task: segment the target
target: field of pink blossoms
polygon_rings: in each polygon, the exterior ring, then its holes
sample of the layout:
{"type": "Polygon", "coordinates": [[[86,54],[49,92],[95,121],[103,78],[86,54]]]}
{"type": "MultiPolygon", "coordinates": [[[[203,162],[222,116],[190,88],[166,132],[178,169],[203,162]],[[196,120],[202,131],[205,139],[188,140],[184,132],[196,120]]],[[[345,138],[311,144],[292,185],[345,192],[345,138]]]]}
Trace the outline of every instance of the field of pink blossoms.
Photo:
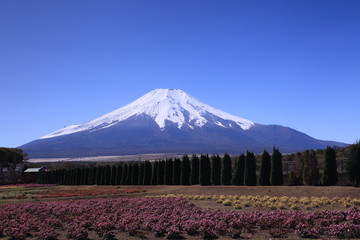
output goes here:
{"type": "Polygon", "coordinates": [[[120,232],[141,238],[149,238],[162,237],[170,239],[185,238],[192,236],[207,239],[212,239],[224,236],[235,238],[244,237],[244,234],[267,230],[269,239],[278,237],[285,238],[290,234],[296,234],[300,237],[305,238],[360,238],[360,211],[356,208],[351,208],[346,211],[324,211],[316,212],[284,211],[280,210],[263,213],[259,212],[226,212],[203,209],[182,198],[119,198],[117,199],[71,200],[5,205],[0,206],[0,236],[10,239],[24,239],[28,238],[45,239],[87,239],[90,233],[96,233],[99,239],[115,239],[116,234],[120,232]]]}

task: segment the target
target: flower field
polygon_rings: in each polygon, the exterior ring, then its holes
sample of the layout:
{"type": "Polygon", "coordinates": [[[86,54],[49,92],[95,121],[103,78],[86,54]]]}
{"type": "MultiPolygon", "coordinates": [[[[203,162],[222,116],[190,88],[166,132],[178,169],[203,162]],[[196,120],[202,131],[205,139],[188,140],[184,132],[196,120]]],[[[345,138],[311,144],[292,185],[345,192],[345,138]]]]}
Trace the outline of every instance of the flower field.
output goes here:
{"type": "Polygon", "coordinates": [[[24,239],[28,238],[47,239],[83,239],[95,234],[97,239],[114,239],[120,233],[125,233],[130,236],[152,238],[156,237],[173,239],[182,237],[189,238],[196,236],[206,239],[210,239],[223,236],[235,238],[251,236],[259,231],[265,231],[268,237],[286,237],[292,234],[304,238],[317,238],[321,237],[338,238],[360,238],[360,211],[354,207],[350,208],[346,211],[330,211],[310,212],[277,210],[263,213],[258,211],[252,212],[227,212],[215,211],[198,207],[184,198],[118,198],[116,199],[70,200],[8,205],[0,205],[0,236],[12,239],[24,239]]]}
{"type": "Polygon", "coordinates": [[[267,209],[274,210],[278,209],[305,210],[309,210],[316,209],[320,207],[330,207],[347,208],[353,206],[360,206],[360,198],[342,198],[336,197],[332,198],[326,197],[290,197],[286,196],[278,197],[263,196],[255,195],[257,196],[250,195],[246,196],[240,195],[196,195],[174,194],[165,194],[167,195],[162,195],[146,196],[148,197],[167,198],[171,197],[176,198],[181,197],[190,200],[205,200],[210,199],[215,201],[226,206],[232,206],[236,209],[241,209],[249,207],[255,208],[261,210],[267,209]]]}

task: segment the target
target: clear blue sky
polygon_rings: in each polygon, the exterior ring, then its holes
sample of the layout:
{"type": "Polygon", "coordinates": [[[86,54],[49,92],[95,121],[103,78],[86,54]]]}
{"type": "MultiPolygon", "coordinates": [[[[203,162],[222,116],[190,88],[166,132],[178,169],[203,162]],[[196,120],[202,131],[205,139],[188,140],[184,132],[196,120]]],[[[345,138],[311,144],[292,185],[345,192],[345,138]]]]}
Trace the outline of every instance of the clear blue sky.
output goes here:
{"type": "Polygon", "coordinates": [[[360,136],[360,0],[281,0],[215,0],[109,0],[105,1],[79,0],[35,0],[0,0],[0,146],[15,147],[26,143],[68,125],[86,122],[127,104],[155,88],[178,88],[212,106],[235,115],[263,124],[278,124],[294,128],[319,139],[354,143],[360,136]]]}

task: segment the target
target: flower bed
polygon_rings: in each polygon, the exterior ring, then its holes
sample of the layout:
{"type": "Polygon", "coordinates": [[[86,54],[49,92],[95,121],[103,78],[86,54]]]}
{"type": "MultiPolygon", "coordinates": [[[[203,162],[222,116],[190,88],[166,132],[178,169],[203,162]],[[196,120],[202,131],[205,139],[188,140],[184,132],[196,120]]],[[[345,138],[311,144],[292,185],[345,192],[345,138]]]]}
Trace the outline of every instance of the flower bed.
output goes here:
{"type": "Polygon", "coordinates": [[[340,198],[336,197],[332,198],[324,197],[299,197],[301,198],[284,196],[280,197],[260,196],[255,196],[249,195],[249,196],[227,195],[229,196],[221,195],[194,195],[172,194],[167,195],[149,196],[147,197],[157,197],[162,198],[175,197],[179,197],[191,200],[200,200],[211,199],[217,201],[217,202],[226,206],[232,206],[237,209],[243,209],[241,208],[251,207],[259,209],[269,209],[273,210],[280,209],[287,209],[298,210],[300,209],[309,210],[318,208],[322,206],[343,207],[347,208],[353,206],[360,206],[360,198],[340,198]]]}
{"type": "Polygon", "coordinates": [[[54,198],[65,197],[84,196],[88,196],[107,195],[128,194],[138,193],[143,192],[145,192],[145,190],[133,189],[88,189],[90,190],[84,189],[65,189],[67,190],[55,189],[57,190],[53,190],[37,195],[30,196],[33,198],[54,198]]]}
{"type": "Polygon", "coordinates": [[[13,239],[25,239],[29,237],[35,237],[39,239],[55,239],[59,238],[78,239],[85,239],[91,232],[95,232],[102,239],[112,239],[118,232],[124,232],[131,236],[146,237],[157,237],[178,238],[184,236],[201,236],[207,239],[222,236],[240,237],[244,233],[257,231],[261,229],[268,231],[269,237],[285,237],[289,234],[295,233],[304,238],[318,238],[323,236],[341,238],[360,238],[360,211],[355,208],[351,208],[346,211],[329,211],[315,212],[285,211],[279,210],[266,213],[256,212],[223,212],[202,209],[182,198],[139,198],[123,199],[72,200],[22,204],[0,206],[0,235],[13,239]]]}

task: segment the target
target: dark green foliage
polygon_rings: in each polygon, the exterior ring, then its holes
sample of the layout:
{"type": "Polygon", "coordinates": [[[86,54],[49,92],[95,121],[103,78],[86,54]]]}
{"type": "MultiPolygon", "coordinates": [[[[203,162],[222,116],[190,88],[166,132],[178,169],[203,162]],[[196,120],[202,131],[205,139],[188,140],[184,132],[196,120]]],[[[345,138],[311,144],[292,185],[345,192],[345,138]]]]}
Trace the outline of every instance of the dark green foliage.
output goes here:
{"type": "MultiPolygon", "coordinates": [[[[322,177],[322,185],[327,186],[336,185],[336,184],[338,180],[337,166],[336,161],[336,153],[334,149],[328,146],[325,150],[324,155],[325,160],[324,161],[324,169],[322,177]]],[[[360,174],[360,172],[357,173],[360,174]]]]}
{"type": "MultiPolygon", "coordinates": [[[[73,185],[79,185],[81,176],[81,170],[78,168],[77,168],[73,170],[73,174],[74,178],[72,184],[73,185]]],[[[45,175],[47,175],[46,172],[45,175]]]]}
{"type": "Polygon", "coordinates": [[[289,185],[292,186],[302,185],[303,184],[302,181],[302,177],[298,177],[294,171],[291,171],[289,174],[289,185]]]}
{"type": "MultiPolygon", "coordinates": [[[[105,167],[101,166],[100,167],[99,171],[100,169],[99,175],[100,173],[99,178],[99,183],[97,184],[102,185],[103,185],[105,172],[105,167]]],[[[72,172],[74,171],[70,171],[70,175],[71,177],[69,178],[72,178],[72,174],[73,176],[72,172]]]]}
{"type": "MultiPolygon", "coordinates": [[[[76,173],[75,169],[71,169],[70,172],[70,185],[75,185],[76,179],[76,173]]],[[[102,170],[103,172],[103,169],[102,170]]]]}
{"type": "Polygon", "coordinates": [[[235,172],[234,172],[232,184],[235,185],[244,185],[244,179],[245,161],[245,155],[243,154],[241,154],[236,161],[235,168],[235,172]]]}
{"type": "MultiPolygon", "coordinates": [[[[102,170],[101,166],[96,166],[95,182],[96,185],[100,185],[101,181],[100,183],[101,179],[101,174],[102,170]]],[[[66,183],[67,182],[68,185],[69,172],[68,174],[67,179],[66,183]]]]}
{"type": "Polygon", "coordinates": [[[143,185],[144,183],[144,171],[145,163],[140,163],[139,166],[139,172],[138,181],[138,185],[143,185]]]}
{"type": "Polygon", "coordinates": [[[138,185],[139,169],[139,165],[136,163],[134,163],[132,169],[131,184],[132,185],[138,185]]]}
{"type": "Polygon", "coordinates": [[[1,147],[0,150],[0,177],[2,177],[3,169],[4,168],[8,168],[9,171],[10,169],[10,177],[12,182],[16,182],[16,177],[15,170],[17,165],[22,163],[26,158],[27,154],[22,151],[24,150],[17,148],[7,148],[1,147]]]}
{"type": "Polygon", "coordinates": [[[270,185],[270,181],[271,163],[271,157],[269,153],[265,150],[261,156],[261,163],[259,181],[259,185],[263,185],[266,186],[270,185]]]}
{"type": "Polygon", "coordinates": [[[157,161],[156,160],[153,164],[153,169],[151,183],[153,185],[157,185],[158,172],[158,168],[159,162],[157,161]]]}
{"type": "Polygon", "coordinates": [[[207,185],[211,185],[211,172],[210,159],[208,155],[202,154],[200,158],[200,175],[199,177],[200,185],[204,186],[207,185]]]}
{"type": "MultiPolygon", "coordinates": [[[[88,183],[89,185],[93,185],[95,184],[96,172],[96,167],[91,167],[89,171],[88,179],[88,183]]],[[[62,184],[61,182],[60,184],[62,184]]]]}
{"type": "Polygon", "coordinates": [[[105,172],[105,180],[104,185],[110,185],[111,169],[111,168],[108,164],[105,169],[106,169],[105,172]]]}
{"type": "Polygon", "coordinates": [[[271,185],[283,185],[283,179],[282,160],[282,155],[278,149],[274,147],[271,159],[271,172],[270,181],[271,185]]]}
{"type": "Polygon", "coordinates": [[[71,178],[71,185],[77,185],[77,178],[78,178],[76,169],[72,169],[71,172],[72,173],[71,178]]]}
{"type": "MultiPolygon", "coordinates": [[[[66,185],[67,185],[68,171],[69,170],[64,169],[64,173],[63,171],[64,175],[63,180],[61,184],[66,185]]],[[[41,183],[38,181],[40,180],[40,176],[37,180],[37,183],[41,183]]],[[[41,177],[41,172],[40,175],[41,177]]]]}
{"type": "Polygon", "coordinates": [[[230,156],[226,153],[225,154],[222,160],[221,177],[221,183],[224,185],[231,185],[232,173],[232,160],[230,156]]]}
{"type": "Polygon", "coordinates": [[[319,185],[319,169],[317,165],[317,161],[315,151],[313,150],[306,150],[303,154],[303,161],[304,165],[303,170],[303,180],[305,185],[319,185]]]}
{"type": "Polygon", "coordinates": [[[152,171],[152,166],[150,162],[149,161],[145,161],[144,170],[144,178],[143,185],[151,185],[152,171]]]}
{"type": "MultiPolygon", "coordinates": [[[[81,185],[85,185],[85,177],[86,173],[85,172],[85,168],[81,168],[79,169],[80,173],[80,180],[78,184],[81,185]]],[[[49,180],[47,181],[52,181],[52,175],[49,180]]],[[[49,172],[51,173],[53,172],[49,172]]],[[[51,175],[53,174],[49,174],[51,175]]]]}
{"type": "Polygon", "coordinates": [[[303,181],[304,185],[312,185],[311,182],[310,169],[309,160],[310,154],[309,150],[305,150],[303,154],[303,175],[302,173],[303,181]]]}
{"type": "Polygon", "coordinates": [[[346,168],[349,181],[356,186],[360,187],[360,142],[356,142],[358,143],[353,144],[348,147],[347,155],[348,161],[347,159],[347,164],[346,168]]]}
{"type": "MultiPolygon", "coordinates": [[[[91,174],[92,169],[91,167],[87,167],[84,169],[85,171],[83,184],[86,185],[90,185],[89,178],[89,177],[91,174]]],[[[56,177],[57,179],[59,178],[57,177],[56,177]]],[[[58,181],[57,182],[58,184],[58,181]]]]}
{"type": "Polygon", "coordinates": [[[304,158],[302,153],[301,152],[297,152],[294,156],[294,167],[293,174],[294,176],[289,176],[289,183],[291,185],[303,185],[303,181],[304,163],[304,158]],[[290,179],[290,177],[292,177],[292,179],[290,179]]]}
{"type": "Polygon", "coordinates": [[[320,184],[320,175],[319,170],[318,163],[316,155],[316,152],[313,150],[311,150],[309,156],[309,164],[310,168],[311,184],[315,186],[321,185],[320,184]]]}
{"type": "Polygon", "coordinates": [[[193,153],[191,160],[191,176],[190,181],[191,185],[194,185],[199,184],[199,158],[194,154],[193,153]]]}
{"type": "Polygon", "coordinates": [[[128,164],[124,164],[123,169],[123,171],[121,181],[121,185],[126,185],[126,181],[128,173],[128,164]]]}
{"type": "Polygon", "coordinates": [[[165,160],[161,160],[160,162],[159,160],[158,167],[157,181],[157,185],[164,185],[165,168],[165,160]]]}
{"type": "Polygon", "coordinates": [[[180,185],[181,169],[181,160],[179,158],[175,158],[174,162],[173,163],[173,185],[180,185]]]}
{"type": "Polygon", "coordinates": [[[220,185],[221,183],[221,159],[219,155],[212,155],[211,160],[211,179],[212,185],[220,185]]]}
{"type": "Polygon", "coordinates": [[[181,184],[184,185],[190,185],[190,171],[191,173],[190,161],[189,157],[187,155],[183,155],[181,163],[181,184]]]}
{"type": "Polygon", "coordinates": [[[66,175],[65,179],[64,183],[65,181],[65,185],[70,185],[71,170],[69,169],[67,169],[65,173],[65,177],[66,175]]]}
{"type": "Polygon", "coordinates": [[[121,178],[123,170],[123,169],[122,165],[118,165],[116,168],[116,180],[115,184],[117,185],[121,185],[121,178]]]}
{"type": "Polygon", "coordinates": [[[253,186],[256,185],[257,181],[256,176],[256,160],[254,154],[251,152],[247,152],[245,160],[245,166],[244,177],[244,181],[245,185],[249,186],[253,186]]]}
{"type": "Polygon", "coordinates": [[[164,183],[167,185],[172,185],[173,183],[172,179],[173,177],[173,160],[171,159],[167,159],[165,163],[165,168],[164,179],[164,183]]]}
{"type": "Polygon", "coordinates": [[[125,182],[126,182],[126,185],[131,185],[132,183],[133,166],[133,165],[134,164],[129,164],[128,167],[128,174],[127,174],[125,182]]]}
{"type": "Polygon", "coordinates": [[[116,171],[117,167],[114,165],[112,166],[111,167],[110,181],[110,185],[116,185],[116,171]]]}

